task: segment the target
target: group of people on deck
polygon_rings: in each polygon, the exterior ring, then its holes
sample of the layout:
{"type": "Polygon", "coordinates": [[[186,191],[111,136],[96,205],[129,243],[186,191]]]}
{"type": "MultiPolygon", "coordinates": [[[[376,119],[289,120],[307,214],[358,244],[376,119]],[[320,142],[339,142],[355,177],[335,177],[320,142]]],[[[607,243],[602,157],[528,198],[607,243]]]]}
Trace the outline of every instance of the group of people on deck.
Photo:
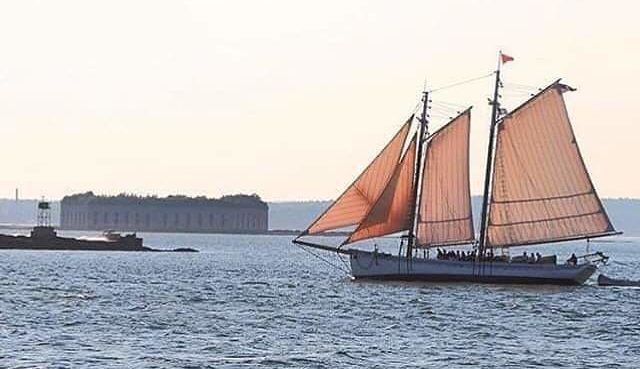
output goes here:
{"type": "Polygon", "coordinates": [[[443,249],[437,248],[437,260],[447,260],[468,261],[472,261],[476,259],[476,250],[471,251],[467,252],[458,250],[456,251],[447,251],[443,249]]]}
{"type": "MultiPolygon", "coordinates": [[[[503,262],[526,263],[533,264],[550,262],[555,263],[555,257],[546,257],[551,259],[549,260],[544,260],[543,256],[538,252],[529,254],[525,251],[521,256],[517,256],[510,259],[505,255],[500,256],[494,254],[492,249],[488,249],[486,254],[480,257],[481,260],[487,262],[503,262]]],[[[446,251],[448,250],[437,248],[437,259],[440,260],[465,261],[477,261],[477,254],[476,250],[468,251],[467,252],[458,250],[454,251],[452,250],[446,251]]]]}
{"type": "Polygon", "coordinates": [[[542,256],[541,254],[536,252],[535,254],[533,253],[529,254],[528,255],[526,251],[524,252],[523,252],[522,256],[513,258],[515,262],[526,263],[534,264],[537,263],[541,263],[542,261],[542,256]]]}
{"type": "MultiPolygon", "coordinates": [[[[437,248],[437,259],[440,260],[468,261],[475,261],[477,257],[477,253],[476,250],[469,251],[467,252],[458,250],[454,251],[450,250],[450,251],[443,249],[437,248]]],[[[485,255],[479,257],[483,261],[495,262],[498,261],[507,261],[506,257],[494,255],[493,250],[489,249],[485,255]]]]}

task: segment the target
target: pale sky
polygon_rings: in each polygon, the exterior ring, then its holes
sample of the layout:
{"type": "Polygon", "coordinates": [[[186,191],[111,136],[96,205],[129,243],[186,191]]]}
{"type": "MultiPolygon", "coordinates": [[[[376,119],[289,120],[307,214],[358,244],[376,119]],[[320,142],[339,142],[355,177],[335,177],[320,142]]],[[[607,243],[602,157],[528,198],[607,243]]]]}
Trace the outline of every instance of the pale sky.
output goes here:
{"type": "MultiPolygon", "coordinates": [[[[206,195],[215,197],[231,193],[257,193],[268,201],[336,198],[403,123],[418,102],[425,78],[431,88],[486,74],[495,69],[498,49],[516,58],[504,68],[504,82],[544,87],[559,76],[579,91],[565,95],[576,135],[596,187],[602,197],[640,197],[640,172],[637,161],[640,132],[639,88],[640,84],[640,3],[631,1],[132,1],[0,1],[0,112],[1,156],[0,197],[11,197],[18,186],[22,197],[57,199],[74,192],[206,195]]],[[[481,193],[489,118],[486,100],[491,94],[491,79],[486,79],[433,95],[433,101],[475,106],[472,115],[471,179],[473,193],[481,193]]],[[[505,104],[510,108],[527,97],[506,93],[505,104]]],[[[436,117],[433,130],[444,123],[444,117],[436,117]]]]}

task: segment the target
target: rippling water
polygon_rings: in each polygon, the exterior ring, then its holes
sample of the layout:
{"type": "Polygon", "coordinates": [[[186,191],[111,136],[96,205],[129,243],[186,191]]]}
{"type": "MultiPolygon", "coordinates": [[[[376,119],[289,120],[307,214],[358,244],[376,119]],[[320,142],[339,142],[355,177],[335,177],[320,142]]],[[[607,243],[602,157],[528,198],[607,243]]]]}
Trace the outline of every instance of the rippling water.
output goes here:
{"type": "MultiPolygon", "coordinates": [[[[148,245],[163,247],[192,246],[203,252],[194,254],[0,251],[0,367],[175,368],[308,368],[547,367],[637,367],[640,356],[640,288],[597,287],[592,280],[585,286],[574,287],[354,282],[317,259],[290,245],[290,237],[270,236],[166,235],[144,235],[148,245]]],[[[627,239],[622,243],[604,243],[591,246],[612,255],[612,262],[605,270],[606,275],[640,279],[640,240],[627,239]]],[[[555,250],[570,252],[573,246],[583,253],[584,243],[555,250]]]]}

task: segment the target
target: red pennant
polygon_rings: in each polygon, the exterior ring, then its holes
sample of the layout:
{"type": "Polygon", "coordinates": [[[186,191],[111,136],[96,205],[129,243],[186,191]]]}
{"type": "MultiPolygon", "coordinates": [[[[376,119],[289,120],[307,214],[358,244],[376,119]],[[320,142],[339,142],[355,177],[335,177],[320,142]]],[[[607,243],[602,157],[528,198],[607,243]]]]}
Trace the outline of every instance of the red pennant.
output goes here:
{"type": "Polygon", "coordinates": [[[502,64],[504,64],[506,63],[514,60],[514,58],[508,55],[501,53],[500,54],[502,64]]]}

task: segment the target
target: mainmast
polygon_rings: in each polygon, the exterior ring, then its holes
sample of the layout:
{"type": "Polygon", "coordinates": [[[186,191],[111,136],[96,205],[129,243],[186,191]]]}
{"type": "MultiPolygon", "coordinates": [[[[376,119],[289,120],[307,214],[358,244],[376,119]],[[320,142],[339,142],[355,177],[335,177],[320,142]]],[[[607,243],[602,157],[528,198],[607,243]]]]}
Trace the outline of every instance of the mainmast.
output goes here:
{"type": "Polygon", "coordinates": [[[488,223],[487,213],[488,213],[490,185],[491,179],[493,161],[494,149],[495,133],[500,106],[499,102],[500,74],[501,57],[502,53],[500,52],[497,66],[494,90],[493,100],[489,101],[492,106],[492,112],[490,126],[490,132],[487,155],[485,178],[484,186],[483,199],[481,218],[480,236],[479,241],[479,255],[483,256],[485,252],[486,236],[486,231],[488,223]]]}
{"type": "Polygon", "coordinates": [[[427,112],[429,101],[429,92],[424,88],[422,102],[423,100],[422,114],[419,120],[420,124],[419,129],[417,147],[417,152],[415,166],[413,188],[413,198],[410,216],[411,224],[411,228],[408,235],[407,258],[411,258],[415,244],[418,220],[417,218],[419,195],[419,181],[421,177],[422,169],[423,146],[425,138],[428,133],[428,117],[427,112]]]}

